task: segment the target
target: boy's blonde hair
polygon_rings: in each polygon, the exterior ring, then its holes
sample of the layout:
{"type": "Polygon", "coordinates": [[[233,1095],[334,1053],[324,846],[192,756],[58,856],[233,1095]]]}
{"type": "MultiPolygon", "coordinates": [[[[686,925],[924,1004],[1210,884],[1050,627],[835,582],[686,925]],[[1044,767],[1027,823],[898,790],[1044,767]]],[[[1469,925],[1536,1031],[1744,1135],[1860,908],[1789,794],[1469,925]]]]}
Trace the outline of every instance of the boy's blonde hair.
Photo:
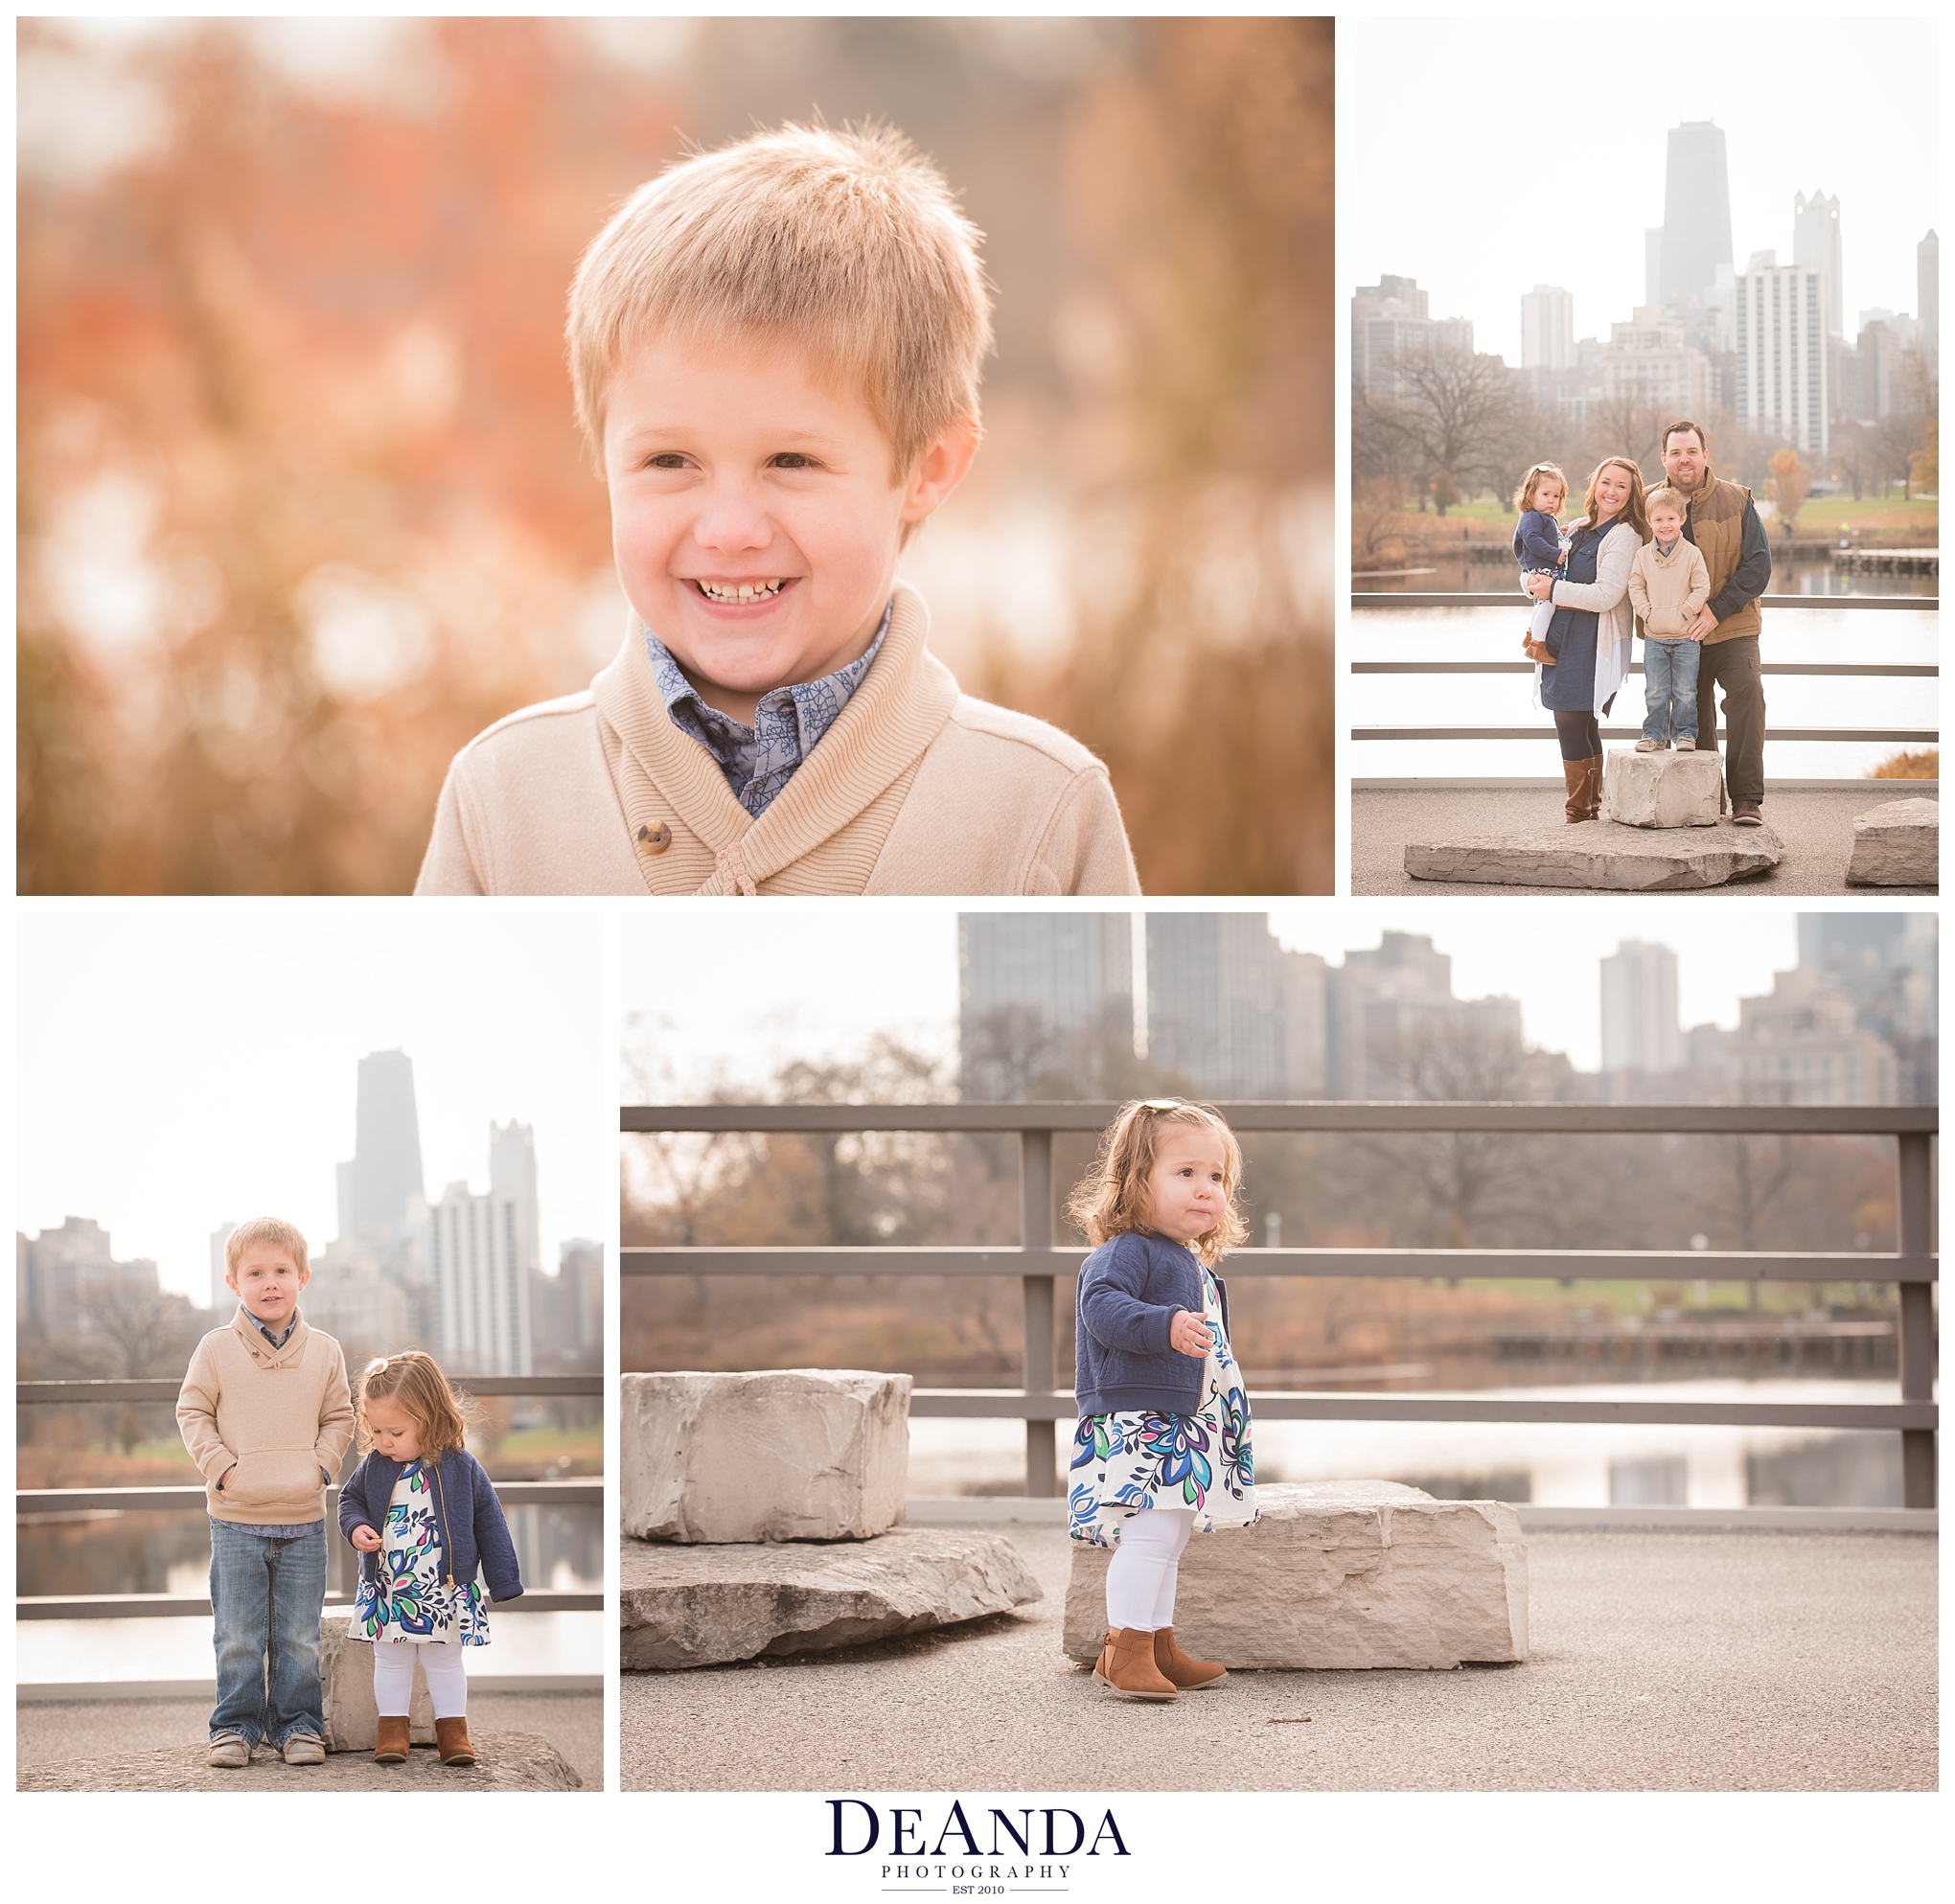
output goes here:
{"type": "Polygon", "coordinates": [[[1511,498],[1512,507],[1520,513],[1533,508],[1533,498],[1543,478],[1550,476],[1560,483],[1564,508],[1569,498],[1570,486],[1566,476],[1559,467],[1550,463],[1538,463],[1529,470],[1511,498]]]}
{"type": "Polygon", "coordinates": [[[791,124],[676,164],[633,194],[585,252],[570,291],[567,337],[579,421],[601,463],[606,389],[627,353],[656,333],[688,342],[787,339],[841,386],[861,390],[893,450],[893,481],[902,482],[922,451],[961,416],[978,421],[980,366],[991,346],[990,297],[977,253],[982,235],[963,217],[944,177],[895,128],[872,124],[842,130],[791,124]]]}
{"type": "Polygon", "coordinates": [[[1683,492],[1666,484],[1649,490],[1644,499],[1645,516],[1652,516],[1659,507],[1668,508],[1680,516],[1688,518],[1689,499],[1683,492]]]}
{"type": "Polygon", "coordinates": [[[302,1274],[310,1274],[308,1248],[304,1235],[291,1224],[274,1217],[262,1217],[238,1225],[225,1240],[225,1255],[227,1277],[235,1279],[243,1251],[254,1245],[264,1245],[287,1250],[302,1274]]]}
{"type": "Polygon", "coordinates": [[[410,1350],[371,1362],[361,1375],[356,1398],[357,1446],[362,1455],[373,1446],[366,1410],[370,1400],[392,1400],[415,1422],[422,1458],[431,1464],[465,1444],[469,1401],[457,1396],[431,1357],[420,1350],[410,1350]]]}
{"type": "Polygon", "coordinates": [[[1165,1130],[1172,1125],[1207,1128],[1220,1136],[1225,1152],[1225,1204],[1219,1222],[1192,1241],[1203,1261],[1211,1267],[1227,1250],[1242,1243],[1248,1232],[1236,1204],[1243,1171],[1240,1147],[1229,1126],[1210,1106],[1175,1099],[1135,1100],[1124,1105],[1105,1134],[1094,1164],[1068,1199],[1068,1213],[1095,1248],[1122,1233],[1150,1228],[1154,1218],[1147,1183],[1165,1130]]]}

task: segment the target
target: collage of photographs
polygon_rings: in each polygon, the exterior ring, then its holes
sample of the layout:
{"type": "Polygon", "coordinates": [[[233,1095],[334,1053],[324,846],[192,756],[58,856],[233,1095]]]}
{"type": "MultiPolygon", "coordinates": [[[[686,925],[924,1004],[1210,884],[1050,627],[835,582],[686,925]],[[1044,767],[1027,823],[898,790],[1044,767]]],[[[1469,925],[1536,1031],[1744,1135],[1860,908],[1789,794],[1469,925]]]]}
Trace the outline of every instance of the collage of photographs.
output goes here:
{"type": "Polygon", "coordinates": [[[1062,1897],[1146,1904],[1216,1880],[1255,1900],[1331,1887],[1422,1902],[1462,1826],[1468,1899],[1581,1885],[1599,1899],[1826,1899],[1870,1877],[1933,1882],[1939,1780],[1939,21],[1937,17],[1280,16],[17,17],[15,893],[12,907],[16,1516],[12,1867],[87,1896],[205,1892],[253,1794],[259,1882],[322,1900],[367,1881],[542,1895],[568,1878],[680,1898],[1062,1897]]]}

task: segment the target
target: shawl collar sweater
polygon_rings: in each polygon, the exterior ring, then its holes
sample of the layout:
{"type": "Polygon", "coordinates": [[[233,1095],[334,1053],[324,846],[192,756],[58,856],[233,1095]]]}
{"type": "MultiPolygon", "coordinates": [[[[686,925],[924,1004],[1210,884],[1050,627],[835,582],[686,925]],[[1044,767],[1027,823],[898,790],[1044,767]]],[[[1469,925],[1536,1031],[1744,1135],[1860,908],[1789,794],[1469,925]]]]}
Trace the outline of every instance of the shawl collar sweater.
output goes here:
{"type": "Polygon", "coordinates": [[[961,696],[952,674],[927,651],[928,611],[916,591],[899,584],[884,649],[835,723],[757,819],[739,804],[712,755],[671,723],[636,627],[587,693],[524,710],[486,730],[451,765],[416,891],[423,893],[807,894],[1138,894],[1139,887],[1105,768],[1086,749],[1049,724],[961,696]]]}
{"type": "Polygon", "coordinates": [[[324,1472],[335,1474],[353,1437],[354,1416],[343,1355],[338,1342],[307,1326],[301,1311],[284,1345],[274,1348],[241,1304],[228,1327],[206,1334],[195,1350],[177,1400],[176,1418],[187,1448],[206,1482],[208,1511],[214,1519],[252,1525],[301,1525],[324,1520],[324,1472]],[[217,1484],[234,1465],[237,1471],[220,1493],[217,1484]]]}

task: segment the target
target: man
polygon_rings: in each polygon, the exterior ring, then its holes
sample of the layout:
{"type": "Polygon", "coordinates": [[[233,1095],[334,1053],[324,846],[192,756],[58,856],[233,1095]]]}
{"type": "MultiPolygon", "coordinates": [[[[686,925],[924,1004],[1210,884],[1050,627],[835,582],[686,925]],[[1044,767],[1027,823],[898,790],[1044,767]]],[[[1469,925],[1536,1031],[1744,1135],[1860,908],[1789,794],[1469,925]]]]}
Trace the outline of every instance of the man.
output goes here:
{"type": "Polygon", "coordinates": [[[1717,704],[1713,688],[1721,685],[1728,740],[1725,773],[1735,825],[1762,826],[1764,703],[1759,636],[1762,619],[1759,602],[1771,575],[1770,543],[1748,489],[1714,475],[1709,464],[1707,440],[1702,425],[1689,420],[1673,423],[1664,431],[1661,453],[1668,483],[1690,499],[1683,534],[1702,552],[1710,576],[1711,596],[1687,629],[1687,637],[1703,643],[1699,678],[1700,746],[1716,749],[1717,704]]]}

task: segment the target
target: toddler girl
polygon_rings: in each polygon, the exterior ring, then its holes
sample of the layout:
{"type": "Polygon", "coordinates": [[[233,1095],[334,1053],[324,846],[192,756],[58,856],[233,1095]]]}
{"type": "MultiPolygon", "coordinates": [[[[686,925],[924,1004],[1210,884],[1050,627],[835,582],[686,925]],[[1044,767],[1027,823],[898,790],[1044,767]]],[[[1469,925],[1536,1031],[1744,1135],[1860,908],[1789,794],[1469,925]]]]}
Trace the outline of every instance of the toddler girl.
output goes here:
{"type": "MultiPolygon", "coordinates": [[[[1557,466],[1539,462],[1530,469],[1511,500],[1520,514],[1512,547],[1524,578],[1531,573],[1558,574],[1569,546],[1556,520],[1567,499],[1567,479],[1557,466]]],[[[1536,662],[1552,663],[1555,654],[1547,638],[1554,612],[1552,602],[1541,602],[1533,608],[1523,649],[1536,662]]]]}
{"type": "Polygon", "coordinates": [[[379,1720],[375,1760],[387,1765],[405,1761],[409,1745],[409,1703],[415,1657],[421,1658],[435,1713],[438,1753],[443,1764],[472,1765],[476,1758],[467,1731],[464,1647],[489,1643],[486,1604],[475,1577],[479,1567],[494,1601],[513,1600],[524,1592],[513,1543],[489,1477],[465,1447],[461,1409],[437,1365],[425,1352],[410,1350],[368,1365],[356,1397],[356,1434],[365,1457],[341,1490],[338,1521],[363,1561],[348,1636],[375,1642],[374,1683],[379,1720]]]}
{"type": "Polygon", "coordinates": [[[1234,1204],[1241,1175],[1241,1151],[1225,1123],[1208,1108],[1171,1099],[1126,1104],[1108,1132],[1095,1168],[1073,1193],[1069,1209],[1095,1247],[1082,1266],[1077,1286],[1075,1390],[1080,1412],[1069,1480],[1070,1537],[1114,1549],[1106,1579],[1109,1630],[1093,1675],[1117,1694],[1165,1701],[1224,1680],[1225,1666],[1193,1659],[1177,1648],[1172,1626],[1179,1558],[1192,1532],[1251,1524],[1256,1519],[1249,1404],[1228,1340],[1226,1288],[1213,1272],[1218,1257],[1247,1234],[1234,1204]]]}

